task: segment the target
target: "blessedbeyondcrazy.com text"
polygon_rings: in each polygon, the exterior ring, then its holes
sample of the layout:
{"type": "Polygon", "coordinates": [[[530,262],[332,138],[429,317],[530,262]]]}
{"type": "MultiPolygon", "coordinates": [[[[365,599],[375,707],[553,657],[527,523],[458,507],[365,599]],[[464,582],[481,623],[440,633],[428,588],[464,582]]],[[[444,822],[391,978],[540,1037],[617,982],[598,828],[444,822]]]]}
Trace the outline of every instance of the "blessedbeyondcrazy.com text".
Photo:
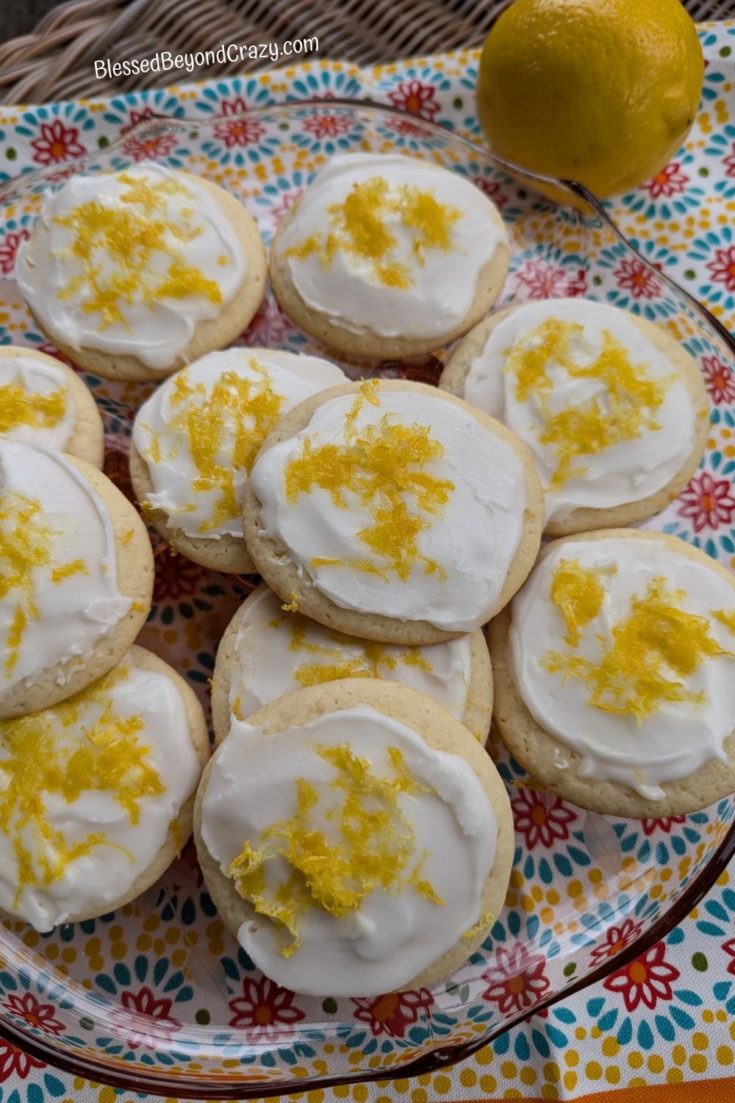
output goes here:
{"type": "Polygon", "coordinates": [[[176,54],[170,51],[163,51],[148,57],[119,60],[99,59],[94,62],[94,72],[97,79],[133,76],[150,72],[163,73],[185,70],[190,73],[215,65],[248,60],[267,60],[275,64],[280,58],[304,55],[317,52],[319,48],[318,37],[312,36],[278,43],[242,44],[231,43],[212,49],[176,54]]]}

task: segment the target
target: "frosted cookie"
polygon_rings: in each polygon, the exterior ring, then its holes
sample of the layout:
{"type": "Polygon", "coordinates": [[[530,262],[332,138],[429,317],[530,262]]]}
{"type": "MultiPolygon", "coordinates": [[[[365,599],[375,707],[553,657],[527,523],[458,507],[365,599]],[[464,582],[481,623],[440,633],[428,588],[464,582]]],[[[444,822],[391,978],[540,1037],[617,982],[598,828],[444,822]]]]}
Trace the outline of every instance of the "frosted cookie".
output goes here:
{"type": "Polygon", "coordinates": [[[708,431],[707,394],[698,364],[661,327],[613,307],[575,298],[534,302],[505,310],[484,320],[456,348],[441,377],[440,386],[507,424],[532,450],[546,498],[546,533],[557,536],[589,529],[633,524],[661,511],[687,484],[703,455],[708,431]]]}
{"type": "Polygon", "coordinates": [[[287,602],[295,602],[299,611],[326,626],[362,638],[409,645],[436,643],[480,627],[511,598],[530,570],[539,546],[543,501],[530,453],[506,428],[462,402],[423,384],[375,380],[334,389],[306,401],[286,416],[264,444],[252,468],[244,499],[245,534],[251,556],[263,578],[287,602]]]}
{"type": "Polygon", "coordinates": [[[207,180],[146,162],[117,173],[82,175],[71,178],[58,190],[45,192],[38,221],[17,255],[16,276],[21,291],[41,330],[79,367],[106,378],[130,380],[157,379],[212,350],[228,345],[249,323],[263,299],[266,275],[265,251],[255,222],[238,200],[207,180]]]}
{"type": "Polygon", "coordinates": [[[162,537],[190,559],[209,568],[238,573],[248,573],[254,569],[242,535],[242,494],[253,459],[264,439],[288,410],[309,396],[346,380],[340,368],[319,358],[266,349],[233,348],[207,355],[163,383],[140,409],[134,422],[130,464],[132,481],[138,499],[146,504],[146,514],[162,537]]]}
{"type": "Polygon", "coordinates": [[[157,657],[136,645],[100,680],[59,705],[18,718],[0,721],[0,908],[44,932],[62,923],[84,920],[107,913],[140,895],[167,869],[191,833],[195,787],[208,756],[208,736],[202,708],[184,679],[157,657]]]}
{"type": "Polygon", "coordinates": [[[154,561],[147,532],[134,507],[104,475],[85,462],[52,451],[0,438],[0,719],[48,707],[76,693],[107,672],[129,648],[150,611],[154,561]]]}
{"type": "Polygon", "coordinates": [[[508,797],[490,757],[460,723],[430,700],[405,686],[371,679],[351,679],[303,689],[264,706],[246,722],[236,720],[202,777],[195,808],[195,840],[205,881],[222,920],[257,966],[279,984],[297,992],[316,995],[363,996],[433,984],[452,972],[480,947],[503,905],[513,857],[513,828],[508,797]]]}
{"type": "Polygon", "coordinates": [[[438,349],[467,331],[490,309],[501,289],[508,269],[509,247],[503,222],[494,204],[467,179],[434,163],[396,155],[356,153],[335,156],[319,171],[302,197],[280,222],[270,252],[270,277],[281,307],[295,324],[328,346],[349,355],[376,358],[400,358],[438,349]]]}
{"type": "Polygon", "coordinates": [[[486,641],[482,630],[426,647],[393,646],[360,640],[326,628],[299,614],[284,609],[279,599],[264,583],[245,600],[233,617],[219,644],[212,683],[212,715],[217,740],[225,738],[232,714],[239,719],[247,719],[256,710],[279,697],[304,687],[347,678],[361,677],[381,678],[407,685],[435,700],[484,744],[489,731],[492,708],[492,674],[486,641]]]}
{"type": "Polygon", "coordinates": [[[104,435],[101,417],[91,393],[77,374],[60,361],[37,351],[21,347],[5,346],[0,348],[0,438],[14,440],[64,452],[86,461],[101,469],[104,456],[104,435]]]}
{"type": "Polygon", "coordinates": [[[735,790],[735,577],[698,550],[673,537],[643,531],[609,530],[562,539],[549,546],[510,608],[490,625],[490,642],[496,682],[495,719],[502,738],[518,761],[540,782],[579,805],[606,814],[655,818],[696,811],[735,790]]]}

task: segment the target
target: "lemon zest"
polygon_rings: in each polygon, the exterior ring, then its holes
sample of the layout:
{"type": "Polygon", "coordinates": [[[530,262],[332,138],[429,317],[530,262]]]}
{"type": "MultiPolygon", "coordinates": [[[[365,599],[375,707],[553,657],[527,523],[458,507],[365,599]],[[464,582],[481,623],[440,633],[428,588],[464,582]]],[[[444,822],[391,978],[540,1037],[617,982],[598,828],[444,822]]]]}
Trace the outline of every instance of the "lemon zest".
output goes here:
{"type": "Polygon", "coordinates": [[[621,716],[633,716],[639,725],[668,702],[688,701],[698,705],[704,702],[704,693],[686,690],[684,679],[694,673],[706,657],[735,657],[734,653],[726,650],[711,636],[709,619],[680,608],[685,592],[669,590],[665,578],[656,578],[649,582],[645,596],[633,596],[628,614],[612,626],[610,640],[598,637],[602,654],[597,662],[581,656],[557,651],[549,651],[540,662],[550,672],[585,681],[588,703],[599,710],[621,716]]]}
{"type": "Polygon", "coordinates": [[[63,302],[81,291],[85,294],[80,307],[84,313],[99,316],[99,329],[103,331],[115,323],[128,329],[123,307],[140,301],[152,307],[163,297],[179,300],[199,295],[216,304],[222,303],[222,293],[218,284],[196,267],[185,262],[180,247],[194,240],[202,231],[192,221],[194,211],[184,212],[175,220],[167,213],[167,201],[170,196],[186,192],[175,180],[152,182],[120,172],[117,177],[126,189],[121,192],[119,205],[106,205],[97,200],[88,200],[75,207],[68,215],[55,217],[54,221],[72,232],[72,242],[61,252],[79,261],[83,270],[57,294],[63,302]],[[166,258],[167,265],[164,272],[157,275],[160,257],[166,258]]]}
{"type": "MultiPolygon", "coordinates": [[[[171,418],[171,427],[185,434],[197,473],[192,482],[193,490],[200,493],[215,493],[211,517],[199,524],[199,532],[206,534],[239,516],[240,509],[235,482],[235,472],[239,470],[249,471],[263,440],[279,420],[284,399],[273,390],[266,369],[252,356],[248,364],[255,375],[255,379],[227,370],[217,378],[209,393],[204,383],[191,383],[185,369],[178,374],[171,393],[171,405],[176,408],[171,418]],[[232,453],[224,462],[219,459],[219,454],[227,433],[233,433],[232,453]]],[[[148,455],[155,463],[162,462],[160,444],[154,434],[148,455]]],[[[166,458],[172,458],[177,448],[175,443],[166,458]]],[[[194,507],[190,504],[178,512],[191,511],[194,507]]]]}
{"type": "Polygon", "coordinates": [[[165,786],[149,760],[150,748],[137,738],[144,724],[140,715],[123,717],[115,713],[111,690],[127,675],[127,668],[119,667],[112,673],[60,705],[15,719],[0,721],[0,773],[4,783],[0,793],[0,826],[11,839],[17,863],[18,885],[16,903],[26,886],[47,886],[61,877],[73,861],[108,843],[104,831],[89,832],[84,839],[70,845],[61,829],[53,827],[47,816],[47,796],[59,796],[69,805],[87,791],[111,793],[134,825],[139,821],[141,800],[165,792],[165,786]],[[91,722],[85,721],[85,710],[96,705],[99,715],[91,722]]]}
{"type": "Polygon", "coordinates": [[[726,612],[722,610],[718,610],[713,613],[714,618],[728,628],[730,632],[735,633],[735,611],[730,612],[726,612]]]}
{"type": "Polygon", "coordinates": [[[642,431],[661,429],[655,417],[674,375],[658,380],[647,376],[644,364],[633,364],[625,347],[606,329],[602,335],[602,347],[596,358],[587,365],[576,363],[571,354],[572,341],[583,334],[584,326],[550,317],[525,335],[508,351],[504,370],[514,378],[516,395],[520,403],[532,398],[537,403],[542,423],[538,442],[552,447],[556,457],[556,465],[549,488],[554,489],[586,473],[587,468],[577,462],[582,456],[595,455],[620,443],[638,438],[642,431]],[[604,402],[597,397],[557,410],[552,402],[554,384],[549,368],[556,363],[573,379],[600,381],[606,392],[604,402]]]}
{"type": "Polygon", "coordinates": [[[354,185],[343,202],[329,206],[330,230],[326,235],[311,234],[298,245],[287,250],[286,255],[301,259],[316,255],[325,269],[329,268],[338,252],[342,251],[357,259],[370,262],[372,278],[380,285],[400,289],[408,289],[413,283],[409,269],[395,257],[398,241],[389,224],[397,222],[410,233],[412,254],[419,265],[424,265],[427,249],[436,249],[448,253],[454,248],[450,229],[463,215],[459,209],[441,203],[429,192],[408,184],[392,189],[386,179],[376,175],[354,185]]]}
{"type": "Polygon", "coordinates": [[[394,895],[409,886],[439,907],[442,902],[429,882],[419,876],[425,854],[415,858],[415,839],[413,825],[398,803],[398,795],[433,792],[412,776],[398,747],[387,748],[393,776],[381,776],[371,771],[371,761],[354,753],[346,743],[335,746],[316,745],[313,751],[336,771],[328,788],[341,791],[332,805],[322,802],[315,786],[304,778],[296,779],[296,814],[272,824],[263,831],[256,846],[247,839],[227,870],[239,895],[258,913],[281,925],[290,939],[279,949],[283,957],[290,957],[301,945],[300,925],[305,912],[317,908],[339,919],[355,912],[376,888],[394,895]],[[268,876],[268,864],[278,859],[288,863],[289,872],[275,888],[268,876]],[[322,815],[312,814],[322,804],[322,815]]]}
{"type": "Polygon", "coordinates": [[[392,653],[380,643],[351,638],[337,632],[330,632],[329,637],[334,643],[333,647],[310,642],[306,638],[306,628],[303,622],[289,625],[291,636],[289,651],[317,655],[333,662],[303,662],[294,672],[294,678],[304,687],[352,677],[380,678],[383,670],[394,671],[401,665],[411,666],[430,673],[433,669],[430,662],[422,655],[420,647],[406,647],[392,653]],[[343,657],[344,647],[359,648],[361,653],[348,658],[343,657]]]}
{"type": "MultiPolygon", "coordinates": [[[[6,638],[7,653],[4,666],[6,674],[10,675],[18,660],[24,632],[29,621],[38,619],[39,611],[36,603],[34,582],[37,571],[52,566],[52,540],[56,534],[52,527],[42,520],[42,506],[40,501],[13,490],[4,493],[0,502],[0,600],[17,593],[17,602],[6,638]]],[[[85,567],[80,559],[51,568],[51,580],[57,584],[85,567]]]]}
{"type": "Polygon", "coordinates": [[[551,589],[551,598],[564,618],[567,631],[564,640],[571,647],[575,647],[580,641],[580,629],[596,617],[603,605],[605,590],[598,577],[599,573],[615,574],[615,568],[602,572],[582,567],[578,560],[561,559],[553,574],[551,589]]]}
{"type": "Polygon", "coordinates": [[[22,425],[34,428],[50,428],[56,426],[62,419],[66,411],[66,401],[65,390],[63,386],[49,394],[41,394],[30,392],[21,383],[0,384],[0,433],[5,433],[18,426],[22,425]]]}
{"type": "Polygon", "coordinates": [[[429,426],[396,424],[387,413],[377,423],[358,428],[357,418],[365,400],[380,405],[374,388],[362,388],[345,419],[345,440],[313,446],[308,438],[304,440],[301,453],[287,463],[285,471],[286,500],[293,506],[301,494],[310,493],[316,487],[327,491],[337,509],[348,509],[347,491],[371,512],[372,524],[355,534],[378,560],[314,557],[313,566],[347,567],[386,578],[392,571],[403,581],[408,580],[414,566],[420,562],[426,573],[446,576],[440,564],[419,552],[418,537],[431,525],[425,514],[438,515],[455,487],[450,480],[438,478],[426,471],[426,464],[443,456],[443,445],[431,437],[429,426]]]}

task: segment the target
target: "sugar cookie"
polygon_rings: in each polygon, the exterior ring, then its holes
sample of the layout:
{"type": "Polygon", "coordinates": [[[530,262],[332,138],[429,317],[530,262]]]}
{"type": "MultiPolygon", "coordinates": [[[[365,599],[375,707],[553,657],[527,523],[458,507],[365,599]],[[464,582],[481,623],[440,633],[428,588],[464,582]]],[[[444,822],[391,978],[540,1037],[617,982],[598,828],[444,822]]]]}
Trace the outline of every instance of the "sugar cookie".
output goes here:
{"type": "Polygon", "coordinates": [[[85,462],[63,454],[0,438],[0,719],[48,707],[77,692],[106,673],[126,652],[149,614],[153,579],[153,556],[147,532],[134,507],[103,474],[85,462]]]}
{"type": "Polygon", "coordinates": [[[482,944],[504,902],[513,856],[513,827],[508,796],[488,754],[457,720],[423,695],[396,683],[371,679],[351,679],[305,688],[262,707],[247,722],[236,721],[204,772],[195,807],[195,839],[205,881],[221,917],[256,965],[279,984],[298,992],[325,996],[371,996],[390,990],[413,989],[435,983],[455,970],[482,944]]]}
{"type": "Polygon", "coordinates": [[[147,161],[116,173],[76,175],[57,190],[45,192],[38,221],[17,255],[16,274],[18,285],[41,330],[77,365],[89,372],[111,379],[146,380],[159,378],[214,349],[228,345],[249,323],[263,299],[266,275],[265,250],[254,220],[238,200],[207,180],[147,161]]]}
{"type": "Polygon", "coordinates": [[[337,155],[321,168],[300,200],[291,207],[279,225],[271,247],[270,272],[275,293],[284,312],[305,332],[347,355],[382,359],[406,357],[439,349],[478,323],[497,298],[507,273],[509,253],[507,234],[495,204],[466,178],[431,162],[393,154],[354,153],[337,155]]]}
{"type": "Polygon", "coordinates": [[[208,755],[208,736],[203,712],[193,691],[171,667],[149,652],[135,645],[106,676],[59,705],[0,722],[0,908],[46,932],[60,923],[80,921],[108,913],[144,892],[169,866],[191,832],[195,788],[208,755]]]}
{"type": "Polygon", "coordinates": [[[233,573],[249,573],[254,569],[242,533],[242,495],[249,468],[262,442],[284,414],[303,399],[346,380],[341,370],[330,362],[314,357],[267,349],[233,348],[207,355],[165,381],[141,407],[135,419],[130,459],[132,482],[138,499],[146,504],[146,515],[159,533],[179,552],[205,567],[233,573]]]}
{"type": "Polygon", "coordinates": [[[709,424],[706,389],[697,362],[662,327],[608,305],[574,298],[533,302],[504,310],[484,320],[457,346],[441,376],[440,386],[502,421],[527,443],[534,455],[546,499],[546,532],[551,535],[633,524],[661,511],[688,483],[704,452],[709,424]]]}
{"type": "Polygon", "coordinates": [[[511,598],[530,570],[539,546],[543,502],[530,452],[506,428],[461,401],[425,385],[400,381],[375,380],[334,389],[307,400],[287,415],[264,444],[252,468],[244,499],[245,534],[252,559],[267,582],[286,602],[295,601],[299,611],[331,628],[362,638],[409,645],[435,643],[480,627],[511,598]]]}
{"type": "Polygon", "coordinates": [[[212,682],[212,713],[216,738],[221,741],[229,729],[231,713],[244,720],[259,708],[281,696],[307,686],[350,677],[375,677],[405,684],[430,697],[464,724],[483,744],[488,735],[492,710],[492,674],[486,640],[481,630],[427,647],[393,646],[364,641],[329,630],[302,615],[284,610],[281,601],[264,583],[247,598],[234,615],[219,644],[212,682]]]}
{"type": "Polygon", "coordinates": [[[0,437],[62,451],[101,468],[104,456],[104,434],[102,420],[91,393],[78,375],[59,360],[26,347],[4,346],[0,348],[0,437]]]}
{"type": "Polygon", "coordinates": [[[646,531],[608,530],[564,538],[549,545],[511,606],[490,627],[491,651],[496,680],[495,718],[499,732],[516,759],[540,782],[577,804],[605,814],[654,818],[696,811],[735,790],[735,577],[700,551],[673,537],[646,531]]]}

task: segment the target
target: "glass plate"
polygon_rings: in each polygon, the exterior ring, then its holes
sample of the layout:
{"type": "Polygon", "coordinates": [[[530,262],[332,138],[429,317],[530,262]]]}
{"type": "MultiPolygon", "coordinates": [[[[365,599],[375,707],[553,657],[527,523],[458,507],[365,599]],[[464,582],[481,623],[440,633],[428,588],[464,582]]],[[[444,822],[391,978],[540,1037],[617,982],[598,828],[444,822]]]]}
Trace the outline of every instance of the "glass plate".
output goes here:
{"type": "MultiPolygon", "coordinates": [[[[699,813],[660,820],[613,819],[580,810],[535,786],[494,741],[490,745],[511,795],[516,827],[515,864],[505,907],[486,943],[452,978],[434,988],[371,999],[302,998],[280,989],[260,974],[223,927],[203,886],[191,844],[159,883],[133,903],[110,915],[40,935],[21,923],[6,919],[0,927],[0,1035],[42,1059],[77,1074],[133,1090],[176,1096],[243,1098],[344,1082],[414,1075],[459,1060],[526,1017],[629,963],[687,914],[717,878],[735,849],[735,798],[728,798],[699,813]]],[[[497,203],[511,231],[513,257],[501,304],[560,295],[616,302],[615,269],[633,260],[646,275],[649,298],[633,307],[666,327],[707,368],[732,362],[735,346],[718,322],[631,248],[596,202],[576,184],[556,184],[578,208],[550,207],[526,186],[535,182],[449,131],[390,109],[333,100],[260,109],[226,121],[144,120],[134,130],[136,152],[210,178],[237,195],[254,215],[266,240],[318,167],[336,151],[399,152],[435,160],[473,181],[497,203]],[[226,127],[243,126],[258,139],[235,157],[226,156],[226,127]]],[[[187,676],[206,704],[217,641],[249,584],[176,558],[154,537],[157,568],[154,607],[140,640],[187,676]]],[[[119,169],[131,163],[116,144],[71,166],[24,175],[0,187],[0,238],[32,220],[42,190],[77,172],[119,169]]],[[[126,455],[132,417],[151,387],[138,384],[111,384],[86,375],[106,421],[106,470],[129,495],[126,455]]],[[[733,566],[731,539],[708,528],[708,508],[692,509],[692,486],[648,526],[679,535],[733,566]]],[[[712,412],[711,434],[697,493],[733,468],[734,409],[721,405],[712,412]]],[[[307,349],[315,346],[291,327],[270,295],[240,342],[245,345],[307,349]]],[[[9,278],[2,282],[4,318],[1,339],[48,350],[9,278]]],[[[409,363],[372,364],[363,370],[436,382],[440,360],[428,357],[409,363]]]]}

